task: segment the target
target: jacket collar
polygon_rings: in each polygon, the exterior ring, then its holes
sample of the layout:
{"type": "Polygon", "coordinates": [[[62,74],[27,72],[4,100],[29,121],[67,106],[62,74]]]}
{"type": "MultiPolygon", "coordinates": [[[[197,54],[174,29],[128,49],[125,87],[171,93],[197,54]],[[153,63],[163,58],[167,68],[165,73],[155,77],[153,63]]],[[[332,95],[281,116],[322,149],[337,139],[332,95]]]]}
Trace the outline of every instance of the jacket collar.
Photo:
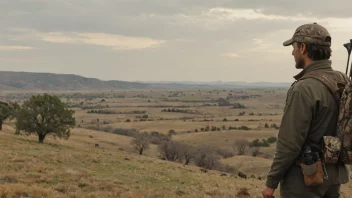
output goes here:
{"type": "Polygon", "coordinates": [[[318,60],[320,61],[315,61],[310,64],[304,69],[301,72],[294,76],[295,79],[297,80],[304,76],[306,74],[313,71],[326,70],[332,70],[331,63],[333,62],[330,60],[318,60]]]}

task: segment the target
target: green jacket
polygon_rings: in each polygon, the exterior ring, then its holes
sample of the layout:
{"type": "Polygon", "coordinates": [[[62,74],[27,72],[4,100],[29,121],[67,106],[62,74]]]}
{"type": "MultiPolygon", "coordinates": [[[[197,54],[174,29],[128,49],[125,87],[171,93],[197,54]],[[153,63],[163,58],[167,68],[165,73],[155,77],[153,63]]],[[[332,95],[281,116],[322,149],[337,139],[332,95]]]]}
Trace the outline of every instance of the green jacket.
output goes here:
{"type": "MultiPolygon", "coordinates": [[[[302,147],[307,140],[317,147],[320,148],[322,137],[325,135],[330,135],[336,130],[336,120],[338,115],[338,111],[335,100],[324,84],[317,80],[312,78],[300,79],[306,74],[313,71],[317,71],[322,73],[328,77],[338,78],[338,74],[332,69],[330,60],[324,60],[320,61],[315,61],[293,78],[297,79],[288,90],[284,114],[282,118],[278,136],[278,140],[274,159],[267,177],[266,186],[276,189],[281,180],[284,180],[285,174],[295,163],[301,152],[302,147]]],[[[328,164],[326,167],[329,178],[323,182],[327,185],[332,184],[340,184],[348,182],[349,178],[349,174],[345,165],[340,165],[328,164]]]]}

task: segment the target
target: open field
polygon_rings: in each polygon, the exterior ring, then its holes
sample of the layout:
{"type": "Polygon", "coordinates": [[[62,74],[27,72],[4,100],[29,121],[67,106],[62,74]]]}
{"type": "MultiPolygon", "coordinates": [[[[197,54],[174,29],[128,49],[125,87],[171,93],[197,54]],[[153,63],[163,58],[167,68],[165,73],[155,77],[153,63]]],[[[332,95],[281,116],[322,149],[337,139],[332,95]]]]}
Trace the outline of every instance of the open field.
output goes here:
{"type": "MultiPolygon", "coordinates": [[[[100,92],[54,92],[75,111],[76,126],[68,140],[54,139],[50,136],[45,139],[44,144],[37,144],[37,136],[14,135],[13,121],[6,121],[3,130],[0,134],[0,150],[2,158],[0,169],[0,196],[5,197],[17,197],[31,195],[28,197],[235,197],[243,186],[247,189],[251,197],[260,197],[260,192],[264,184],[266,174],[269,169],[276,145],[274,141],[258,148],[247,145],[243,154],[238,153],[238,142],[245,141],[250,144],[257,139],[260,142],[277,136],[284,105],[287,88],[245,89],[227,89],[167,90],[143,90],[100,92]],[[193,157],[186,166],[183,157],[173,161],[164,160],[161,149],[166,137],[171,137],[172,141],[188,146],[194,156],[205,150],[209,154],[206,158],[215,164],[206,172],[202,172],[196,157],[193,157]],[[149,132],[152,143],[140,156],[131,143],[135,132],[149,132]],[[247,179],[237,177],[239,172],[247,175],[247,179]],[[221,176],[222,172],[227,176],[221,176]]],[[[20,103],[30,96],[14,92],[1,92],[0,101],[16,101],[20,103]]],[[[343,185],[344,196],[352,191],[352,184],[343,185]]],[[[183,146],[175,146],[176,151],[181,151],[183,146]]]]}

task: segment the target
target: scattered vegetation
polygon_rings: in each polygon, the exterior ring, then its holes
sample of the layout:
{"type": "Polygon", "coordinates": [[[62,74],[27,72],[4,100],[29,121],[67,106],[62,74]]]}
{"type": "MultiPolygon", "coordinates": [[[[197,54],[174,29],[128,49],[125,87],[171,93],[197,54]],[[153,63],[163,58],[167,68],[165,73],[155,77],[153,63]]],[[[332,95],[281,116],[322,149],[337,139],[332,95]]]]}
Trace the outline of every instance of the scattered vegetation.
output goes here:
{"type": "MultiPolygon", "coordinates": [[[[240,155],[250,155],[256,157],[266,157],[268,150],[261,147],[268,147],[277,141],[276,137],[258,138],[252,141],[242,138],[235,140],[226,139],[226,145],[213,145],[205,143],[201,144],[191,144],[187,141],[179,141],[174,136],[189,135],[184,133],[199,132],[215,132],[203,135],[210,135],[216,137],[224,135],[230,130],[243,130],[239,134],[251,135],[265,127],[267,132],[280,127],[273,123],[278,120],[268,117],[255,118],[248,120],[248,116],[269,116],[277,115],[277,113],[260,112],[252,112],[251,103],[242,101],[260,96],[245,91],[216,89],[204,91],[184,93],[180,92],[172,92],[156,95],[146,92],[139,94],[133,91],[107,92],[103,94],[83,94],[79,93],[63,94],[57,94],[67,99],[66,105],[57,98],[57,104],[53,98],[49,103],[45,99],[35,100],[23,93],[22,97],[29,97],[29,101],[24,101],[22,106],[18,105],[18,111],[11,107],[10,103],[0,103],[0,120],[11,120],[11,116],[2,116],[10,113],[17,121],[9,123],[29,134],[34,133],[38,135],[39,142],[43,142],[46,135],[51,134],[56,137],[65,138],[70,138],[70,129],[76,125],[73,116],[74,111],[67,108],[78,108],[79,126],[103,132],[129,136],[129,142],[108,142],[112,145],[120,145],[108,155],[118,150],[133,151],[139,156],[138,161],[145,171],[144,161],[140,160],[146,155],[157,156],[161,159],[185,165],[198,166],[204,174],[209,170],[216,170],[234,175],[238,170],[227,164],[222,164],[221,160],[240,155]],[[168,114],[159,112],[169,112],[198,114],[198,108],[203,115],[190,115],[168,114]],[[173,122],[186,125],[174,127],[173,122]],[[55,120],[56,125],[50,124],[49,120],[55,120]],[[167,99],[167,97],[178,97],[179,99],[167,99]],[[139,121],[152,121],[144,123],[136,123],[139,121]],[[108,114],[120,114],[116,116],[108,116],[108,114]],[[199,100],[200,95],[205,100],[199,100]],[[191,105],[182,105],[189,102],[191,105]],[[206,122],[215,122],[210,125],[206,122]],[[201,127],[195,128],[201,123],[201,127]],[[159,123],[162,128],[158,129],[159,123]],[[159,110],[149,108],[160,108],[159,110]],[[37,118],[38,123],[29,121],[36,121],[37,118]],[[143,102],[138,104],[138,100],[143,102]],[[143,110],[148,108],[148,112],[143,110]],[[150,125],[153,129],[149,130],[150,125]]],[[[100,137],[101,133],[90,135],[85,135],[89,141],[96,141],[90,146],[108,153],[106,148],[100,137]]],[[[106,167],[111,162],[103,161],[99,156],[95,156],[89,160],[98,166],[97,171],[107,171],[106,167]]],[[[121,166],[121,161],[128,163],[132,158],[125,153],[123,158],[116,160],[109,156],[109,160],[114,161],[113,166],[121,166]]],[[[76,185],[77,189],[89,189],[96,184],[85,180],[76,185]]],[[[66,194],[73,190],[63,186],[55,186],[55,192],[66,194]]],[[[236,196],[241,197],[250,196],[247,188],[240,188],[236,196]]],[[[189,191],[178,189],[172,192],[176,195],[188,195],[189,191]]],[[[142,178],[143,174],[139,174],[142,180],[153,181],[153,185],[159,178],[142,178]]],[[[21,181],[16,176],[14,180],[0,177],[0,181],[21,181]]],[[[132,166],[128,165],[128,170],[136,171],[136,163],[132,166]]],[[[192,136],[202,138],[203,134],[188,134],[192,136]]],[[[208,191],[204,194],[215,195],[215,191],[208,191]]],[[[132,177],[127,183],[136,183],[132,177]]],[[[165,176],[164,170],[159,169],[160,173],[165,176]]],[[[239,173],[239,177],[247,178],[248,177],[239,173]]],[[[15,99],[21,97],[12,95],[15,99]]],[[[37,144],[42,147],[47,144],[37,144]]],[[[98,155],[95,152],[88,155],[98,155]]],[[[227,176],[222,172],[220,176],[227,176]]],[[[225,159],[223,163],[229,163],[225,159]]],[[[100,187],[108,189],[112,187],[100,187]]],[[[269,107],[273,109],[277,107],[269,107]]]]}
{"type": "Polygon", "coordinates": [[[242,104],[237,102],[238,103],[233,103],[233,104],[228,101],[229,100],[222,98],[220,98],[216,101],[218,102],[218,106],[231,106],[236,109],[241,109],[246,108],[246,106],[242,104]]]}
{"type": "Polygon", "coordinates": [[[160,111],[163,112],[167,112],[182,113],[189,113],[194,114],[198,112],[196,112],[191,110],[185,109],[177,109],[171,108],[173,109],[167,108],[169,109],[164,109],[160,111]]]}
{"type": "Polygon", "coordinates": [[[270,137],[266,139],[262,139],[261,141],[258,139],[253,140],[250,144],[250,147],[269,147],[270,145],[271,144],[276,142],[277,140],[277,138],[272,136],[273,137],[270,137]]]}

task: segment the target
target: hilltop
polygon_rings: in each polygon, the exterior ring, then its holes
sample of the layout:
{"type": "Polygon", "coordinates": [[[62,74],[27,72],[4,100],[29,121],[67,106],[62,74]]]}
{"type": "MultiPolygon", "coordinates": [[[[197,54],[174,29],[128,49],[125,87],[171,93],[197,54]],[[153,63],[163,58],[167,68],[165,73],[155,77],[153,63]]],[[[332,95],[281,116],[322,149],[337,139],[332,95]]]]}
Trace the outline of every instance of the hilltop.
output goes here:
{"type": "Polygon", "coordinates": [[[96,78],[88,78],[72,74],[63,74],[43,73],[21,72],[0,71],[0,88],[4,90],[64,90],[86,90],[117,89],[139,89],[148,88],[148,84],[133,82],[119,81],[115,80],[111,81],[103,81],[96,78]]]}

